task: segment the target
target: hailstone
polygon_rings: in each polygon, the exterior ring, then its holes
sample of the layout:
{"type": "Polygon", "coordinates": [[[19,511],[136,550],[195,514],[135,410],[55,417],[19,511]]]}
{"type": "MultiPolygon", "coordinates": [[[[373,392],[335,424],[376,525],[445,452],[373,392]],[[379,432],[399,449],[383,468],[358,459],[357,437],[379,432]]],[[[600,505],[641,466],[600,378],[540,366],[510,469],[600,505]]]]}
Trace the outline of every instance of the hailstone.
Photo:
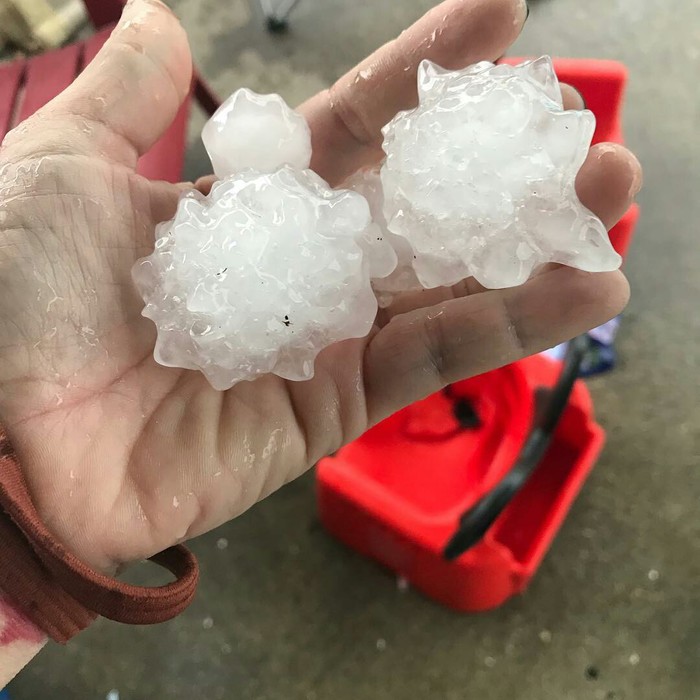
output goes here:
{"type": "Polygon", "coordinates": [[[414,253],[407,239],[391,232],[384,216],[384,195],[378,166],[357,171],[346,180],[343,186],[360,194],[367,199],[375,229],[369,244],[364,244],[371,260],[374,261],[374,269],[371,269],[372,285],[380,307],[389,306],[397,293],[421,290],[423,287],[417,277],[413,267],[414,253]],[[390,274],[376,274],[377,260],[383,264],[382,272],[389,270],[390,274]]]}
{"type": "Polygon", "coordinates": [[[249,168],[264,172],[274,172],[283,162],[298,170],[308,170],[312,152],[309,126],[303,116],[290,109],[283,99],[277,94],[261,95],[245,88],[238,90],[218,108],[214,115],[207,121],[202,130],[202,140],[212,163],[215,175],[220,178],[230,176],[249,168]]]}
{"type": "Polygon", "coordinates": [[[418,70],[418,107],[400,113],[383,128],[385,157],[380,174],[387,231],[408,241],[413,253],[412,265],[419,282],[427,288],[453,284],[471,275],[488,288],[510,287],[524,283],[538,266],[552,261],[588,271],[609,271],[618,268],[622,260],[612,247],[604,224],[577,199],[575,178],[587,155],[595,127],[595,116],[588,110],[563,110],[560,88],[550,58],[544,57],[515,67],[482,62],[463,70],[449,71],[425,60],[418,70]]]}
{"type": "Polygon", "coordinates": [[[154,358],[162,365],[201,370],[214,388],[221,390],[270,372],[286,379],[301,380],[313,377],[315,358],[322,349],[341,340],[368,335],[377,313],[377,302],[370,283],[370,274],[389,274],[397,263],[391,246],[371,262],[368,251],[380,246],[381,233],[371,219],[368,204],[363,196],[347,190],[334,190],[308,167],[311,154],[310,133],[306,122],[277,96],[261,96],[242,89],[226,101],[203,129],[203,138],[220,179],[206,196],[192,190],[180,198],[175,217],[157,226],[155,251],[135,264],[132,275],[145,304],[143,315],[153,320],[158,330],[154,358]]]}

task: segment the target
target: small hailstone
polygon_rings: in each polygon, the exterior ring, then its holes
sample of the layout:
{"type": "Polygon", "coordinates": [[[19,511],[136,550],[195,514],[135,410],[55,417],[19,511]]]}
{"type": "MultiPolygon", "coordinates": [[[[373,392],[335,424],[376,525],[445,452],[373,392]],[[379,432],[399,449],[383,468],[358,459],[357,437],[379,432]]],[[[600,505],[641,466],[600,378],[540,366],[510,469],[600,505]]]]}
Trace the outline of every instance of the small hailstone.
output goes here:
{"type": "Polygon", "coordinates": [[[203,619],[202,624],[203,629],[208,630],[214,627],[214,622],[212,618],[208,616],[203,619]]]}
{"type": "Polygon", "coordinates": [[[635,653],[632,653],[629,658],[629,661],[630,665],[635,666],[639,664],[640,662],[640,658],[639,654],[635,653]]]}
{"type": "Polygon", "coordinates": [[[106,700],[119,700],[120,696],[119,691],[115,689],[112,690],[108,692],[106,696],[106,700]]]}
{"type": "Polygon", "coordinates": [[[653,582],[658,580],[660,576],[659,571],[654,569],[650,569],[647,575],[649,580],[653,582]]]}
{"type": "Polygon", "coordinates": [[[227,549],[228,545],[228,540],[225,538],[221,538],[217,540],[216,545],[219,550],[223,550],[227,549]]]}
{"type": "Polygon", "coordinates": [[[546,644],[550,643],[552,640],[552,634],[549,630],[545,629],[544,629],[539,632],[539,637],[542,642],[546,644]]]}
{"type": "Polygon", "coordinates": [[[396,580],[398,592],[404,593],[408,591],[410,587],[410,584],[407,578],[403,576],[398,576],[396,580]]]}
{"type": "MultiPolygon", "coordinates": [[[[244,90],[230,98],[204,128],[203,135],[220,179],[207,197],[191,190],[181,198],[174,218],[157,226],[155,252],[136,263],[131,274],[146,305],[142,315],[153,320],[158,332],[154,356],[161,365],[201,370],[214,388],[222,390],[270,372],[289,380],[311,379],[317,354],[332,343],[369,334],[378,308],[370,283],[370,264],[364,251],[371,223],[368,202],[356,192],[331,189],[320,177],[307,168],[311,149],[308,125],[276,96],[261,97],[244,90]]],[[[387,275],[395,263],[391,258],[373,267],[387,275]]]]}
{"type": "Polygon", "coordinates": [[[496,663],[496,659],[492,656],[488,656],[484,658],[484,663],[487,667],[491,668],[495,667],[496,663]]]}
{"type": "Polygon", "coordinates": [[[386,640],[382,638],[376,640],[376,647],[378,651],[382,651],[386,650],[387,644],[386,640]]]}
{"type": "Polygon", "coordinates": [[[248,168],[264,172],[272,172],[284,164],[303,171],[309,167],[312,152],[310,130],[303,116],[290,109],[278,94],[260,95],[244,88],[237,91],[223,103],[203,127],[202,138],[217,177],[222,178],[235,174],[248,168]]]}
{"type": "Polygon", "coordinates": [[[619,268],[621,259],[611,246],[604,224],[581,204],[575,192],[575,178],[586,157],[596,123],[591,111],[564,111],[559,85],[550,59],[546,57],[514,67],[483,62],[463,70],[449,71],[423,60],[418,71],[419,107],[399,113],[383,130],[386,158],[381,169],[385,216],[389,232],[405,237],[416,255],[412,265],[423,287],[451,285],[471,275],[488,288],[519,286],[543,263],[556,262],[590,271],[607,271],[619,268]]]}

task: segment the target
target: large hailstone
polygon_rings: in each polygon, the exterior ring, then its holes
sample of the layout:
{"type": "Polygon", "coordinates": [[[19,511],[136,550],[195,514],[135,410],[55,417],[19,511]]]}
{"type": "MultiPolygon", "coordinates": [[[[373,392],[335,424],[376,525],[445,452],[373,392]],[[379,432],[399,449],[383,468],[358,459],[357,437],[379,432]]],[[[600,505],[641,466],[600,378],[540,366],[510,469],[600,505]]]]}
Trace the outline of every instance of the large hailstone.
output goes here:
{"type": "Polygon", "coordinates": [[[393,249],[382,241],[381,231],[371,221],[367,200],[352,191],[334,191],[308,167],[312,153],[308,125],[276,95],[261,96],[242,89],[226,101],[203,129],[203,139],[219,179],[207,197],[193,190],[181,198],[174,218],[157,226],[155,252],[134,264],[133,278],[146,304],[143,314],[158,326],[154,357],[162,365],[201,370],[217,390],[270,372],[287,379],[300,380],[313,377],[315,357],[322,349],[337,341],[365,336],[370,330],[378,308],[369,277],[389,274],[397,264],[393,249]]]}
{"type": "Polygon", "coordinates": [[[617,269],[622,260],[612,247],[603,223],[580,203],[575,191],[575,178],[586,157],[596,123],[591,111],[563,111],[561,92],[550,58],[545,57],[513,67],[482,62],[463,70],[449,71],[424,60],[418,70],[419,107],[399,113],[383,130],[386,159],[381,168],[384,202],[383,213],[388,231],[405,239],[412,249],[414,273],[425,288],[449,285],[471,276],[490,289],[523,284],[541,263],[555,262],[593,272],[617,269]]]}

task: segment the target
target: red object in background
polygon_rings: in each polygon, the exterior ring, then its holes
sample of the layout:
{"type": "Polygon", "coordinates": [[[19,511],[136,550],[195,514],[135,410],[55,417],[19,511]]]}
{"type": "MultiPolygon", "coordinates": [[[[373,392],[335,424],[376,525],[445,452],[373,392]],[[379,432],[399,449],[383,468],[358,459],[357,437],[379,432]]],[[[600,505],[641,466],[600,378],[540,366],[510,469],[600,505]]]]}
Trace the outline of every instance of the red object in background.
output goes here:
{"type": "Polygon", "coordinates": [[[443,557],[443,548],[456,529],[460,515],[496,484],[512,466],[531,426],[535,390],[555,385],[560,363],[537,356],[451,386],[453,396],[470,398],[482,423],[476,428],[460,428],[453,415],[453,401],[441,393],[406,408],[381,423],[331,457],[320,461],[317,472],[318,505],[322,522],[331,533],[355,550],[384,564],[428,596],[460,611],[483,611],[497,606],[524,588],[534,574],[599,453],[604,440],[604,432],[593,420],[591,398],[583,382],[578,381],[543,462],[480,543],[452,563],[443,557]]]}
{"type": "MultiPolygon", "coordinates": [[[[85,41],[29,58],[22,58],[6,63],[0,63],[0,142],[8,131],[39,109],[69,86],[86,65],[90,63],[109,36],[121,13],[122,3],[118,0],[90,0],[84,3],[98,31],[85,41]]],[[[147,178],[177,182],[181,179],[186,143],[186,127],[193,95],[210,114],[218,107],[218,101],[203,80],[195,72],[192,92],[187,97],[169,128],[153,147],[139,159],[137,171],[147,178]]]]}
{"type": "MultiPolygon", "coordinates": [[[[460,516],[485,494],[511,469],[531,429],[538,388],[555,386],[562,363],[539,355],[451,386],[449,395],[440,392],[399,412],[317,465],[317,496],[321,520],[330,533],[354,549],[388,567],[431,598],[458,610],[475,612],[494,608],[524,589],[534,575],[599,454],[604,441],[604,431],[594,420],[592,401],[583,381],[577,381],[547,452],[528,481],[477,545],[452,562],[445,559],[442,551],[459,524],[460,516]],[[460,396],[469,400],[480,420],[479,426],[463,428],[455,418],[454,407],[460,396]]],[[[621,112],[627,69],[613,61],[563,59],[554,61],[559,79],[576,87],[598,119],[594,142],[607,141],[622,142],[621,112]]],[[[612,243],[623,256],[627,253],[639,212],[635,204],[611,232],[612,243]]],[[[506,62],[518,63],[525,59],[512,58],[506,62]]]]}

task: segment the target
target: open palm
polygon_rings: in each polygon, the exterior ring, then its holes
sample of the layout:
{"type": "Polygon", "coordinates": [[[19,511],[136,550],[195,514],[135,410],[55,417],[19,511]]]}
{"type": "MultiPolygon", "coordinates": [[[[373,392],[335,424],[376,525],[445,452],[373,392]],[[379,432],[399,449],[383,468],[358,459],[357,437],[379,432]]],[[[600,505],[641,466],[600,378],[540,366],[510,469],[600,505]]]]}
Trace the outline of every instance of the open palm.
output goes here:
{"type": "MultiPolygon", "coordinates": [[[[343,342],[321,353],[313,380],[294,384],[270,375],[224,392],[214,391],[199,373],[161,367],[153,361],[154,326],[140,315],[142,305],[129,276],[134,261],[152,250],[155,223],[172,216],[182,186],[148,181],[134,173],[135,163],[167,127],[189,87],[191,63],[186,37],[173,15],[156,0],[129,3],[123,21],[98,56],[70,88],[7,137],[0,152],[0,419],[19,454],[33,499],[47,526],[75,555],[103,570],[151,555],[176,542],[200,534],[237,515],[388,414],[452,382],[551,346],[611,318],[627,303],[627,285],[622,273],[592,274],[554,267],[517,289],[485,292],[470,280],[456,287],[404,297],[382,315],[369,338],[343,342]]],[[[311,125],[315,152],[312,167],[334,184],[377,156],[381,124],[415,100],[415,67],[424,56],[450,67],[498,57],[516,37],[526,16],[522,0],[449,0],[338,82],[300,107],[311,125]],[[425,40],[443,26],[435,44],[425,40]],[[354,80],[360,68],[369,80],[354,80]]],[[[581,199],[610,225],[625,211],[641,180],[637,162],[625,149],[608,145],[593,150],[578,180],[581,199]]],[[[579,98],[567,93],[571,105],[579,98]]]]}

